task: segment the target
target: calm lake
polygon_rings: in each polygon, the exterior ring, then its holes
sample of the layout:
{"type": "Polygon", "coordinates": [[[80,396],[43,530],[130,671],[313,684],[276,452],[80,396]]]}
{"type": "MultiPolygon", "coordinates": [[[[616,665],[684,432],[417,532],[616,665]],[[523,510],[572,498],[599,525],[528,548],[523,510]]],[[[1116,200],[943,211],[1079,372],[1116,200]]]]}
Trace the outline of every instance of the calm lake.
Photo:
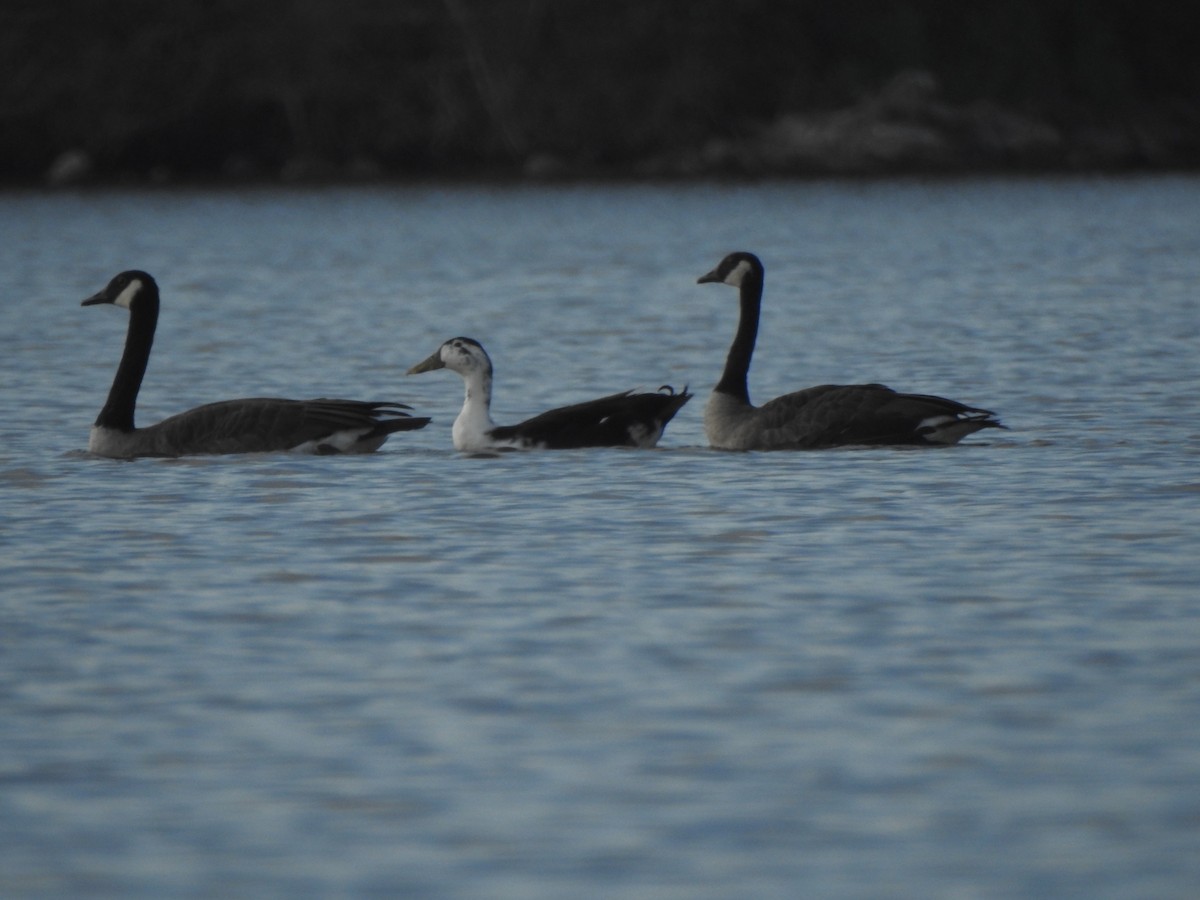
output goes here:
{"type": "Polygon", "coordinates": [[[1198,177],[657,185],[401,186],[324,189],[105,191],[0,194],[0,417],[0,897],[325,897],[500,898],[1193,898],[1200,880],[1200,185],[1198,177]],[[126,267],[149,270],[162,287],[163,313],[137,416],[142,425],[210,400],[269,395],[401,400],[435,421],[360,458],[271,455],[117,462],[84,452],[122,350],[127,313],[79,303],[126,267]],[[737,322],[736,291],[695,281],[735,248],[756,251],[768,267],[762,329],[750,385],[756,401],[818,383],[874,381],[995,409],[1011,430],[982,432],[949,449],[727,454],[706,448],[701,415],[737,322]],[[654,451],[601,450],[462,456],[449,443],[463,388],[453,373],[402,374],[455,334],[482,340],[496,363],[494,417],[501,423],[624,388],[690,385],[695,392],[654,451]]]}

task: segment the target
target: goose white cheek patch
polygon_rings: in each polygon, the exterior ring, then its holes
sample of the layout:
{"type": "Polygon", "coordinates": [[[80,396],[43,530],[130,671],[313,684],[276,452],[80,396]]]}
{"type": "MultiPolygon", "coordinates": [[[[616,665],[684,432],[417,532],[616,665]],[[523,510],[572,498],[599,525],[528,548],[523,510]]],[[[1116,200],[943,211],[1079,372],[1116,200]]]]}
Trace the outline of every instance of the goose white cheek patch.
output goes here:
{"type": "Polygon", "coordinates": [[[114,300],[114,305],[129,310],[133,300],[140,292],[143,286],[141,281],[135,279],[128,284],[114,300]]]}
{"type": "Polygon", "coordinates": [[[742,259],[729,273],[725,279],[725,283],[732,286],[740,287],[745,277],[751,270],[750,263],[742,259]]]}

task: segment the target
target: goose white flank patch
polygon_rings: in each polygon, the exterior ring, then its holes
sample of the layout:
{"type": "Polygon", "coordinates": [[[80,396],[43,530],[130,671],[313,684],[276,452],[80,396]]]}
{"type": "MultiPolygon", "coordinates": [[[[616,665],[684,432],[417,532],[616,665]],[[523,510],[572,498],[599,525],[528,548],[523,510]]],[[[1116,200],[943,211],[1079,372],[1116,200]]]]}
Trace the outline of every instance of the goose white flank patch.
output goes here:
{"type": "Polygon", "coordinates": [[[105,288],[82,302],[83,306],[110,304],[126,309],[131,317],[123,354],[105,405],[91,429],[88,450],[98,455],[117,458],[156,457],[278,451],[293,451],[313,453],[372,452],[382,445],[392,433],[422,428],[431,420],[411,416],[406,405],[400,403],[335,399],[294,400],[277,398],[247,398],[210,403],[170,417],[154,425],[137,429],[134,420],[136,402],[153,344],[160,305],[159,289],[154,279],[144,271],[130,270],[116,275],[105,288]]]}
{"type": "Polygon", "coordinates": [[[548,411],[516,425],[498,426],[493,422],[490,412],[493,376],[492,361],[480,343],[468,337],[455,337],[445,342],[429,357],[409,370],[409,375],[445,368],[458,373],[465,382],[465,401],[452,429],[453,446],[458,450],[472,452],[502,449],[565,449],[609,446],[654,447],[671,419],[692,395],[685,389],[678,393],[668,386],[655,393],[624,392],[548,411]]]}
{"type": "Polygon", "coordinates": [[[722,283],[740,290],[740,320],[720,379],[711,395],[704,414],[705,433],[713,448],[735,450],[811,449],[853,445],[895,445],[940,446],[953,444],[983,428],[1004,428],[993,412],[933,395],[900,393],[881,384],[819,385],[778,397],[757,408],[751,403],[748,390],[748,374],[757,336],[764,283],[764,267],[756,255],[745,251],[728,254],[713,270],[698,279],[698,283],[722,283]]]}

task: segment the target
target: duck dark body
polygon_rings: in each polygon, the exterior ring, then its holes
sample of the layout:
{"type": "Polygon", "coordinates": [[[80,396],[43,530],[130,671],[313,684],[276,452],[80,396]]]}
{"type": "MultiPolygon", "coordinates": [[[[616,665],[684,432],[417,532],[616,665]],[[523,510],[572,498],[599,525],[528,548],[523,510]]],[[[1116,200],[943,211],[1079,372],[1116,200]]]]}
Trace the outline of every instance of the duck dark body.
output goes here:
{"type": "Polygon", "coordinates": [[[516,425],[494,427],[489,434],[497,441],[513,441],[546,449],[572,449],[588,447],[645,446],[645,438],[638,440],[637,435],[660,435],[665,426],[692,395],[685,390],[677,394],[668,386],[658,393],[636,393],[632,390],[551,410],[516,425]]]}

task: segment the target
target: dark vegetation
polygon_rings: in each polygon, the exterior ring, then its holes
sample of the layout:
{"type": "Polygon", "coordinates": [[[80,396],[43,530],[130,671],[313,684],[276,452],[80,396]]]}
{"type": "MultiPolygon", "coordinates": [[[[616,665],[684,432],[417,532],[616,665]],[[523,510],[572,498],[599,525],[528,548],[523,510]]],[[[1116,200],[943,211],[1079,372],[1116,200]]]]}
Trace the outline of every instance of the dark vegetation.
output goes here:
{"type": "Polygon", "coordinates": [[[0,6],[0,179],[9,184],[82,181],[396,177],[522,173],[530,175],[654,175],[924,171],[1196,169],[1200,160],[1200,3],[1146,0],[686,0],[9,0],[0,6]]]}

